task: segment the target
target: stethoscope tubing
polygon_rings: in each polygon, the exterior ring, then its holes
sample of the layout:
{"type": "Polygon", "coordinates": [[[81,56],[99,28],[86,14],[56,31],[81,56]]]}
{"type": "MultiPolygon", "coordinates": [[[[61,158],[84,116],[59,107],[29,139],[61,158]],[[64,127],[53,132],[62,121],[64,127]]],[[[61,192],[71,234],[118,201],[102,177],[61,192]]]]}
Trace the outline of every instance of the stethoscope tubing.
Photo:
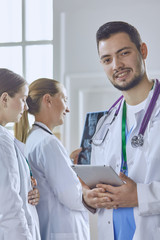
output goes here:
{"type": "MultiPolygon", "coordinates": [[[[144,141],[143,140],[144,134],[153,111],[156,104],[156,102],[160,93],[160,83],[156,78],[156,84],[153,95],[150,102],[148,107],[144,116],[141,124],[140,129],[137,136],[133,136],[131,142],[132,147],[144,146],[143,145],[144,141]],[[139,139],[139,142],[135,142],[138,141],[139,139]]],[[[113,108],[120,102],[120,103],[115,113],[111,122],[110,121],[110,125],[113,123],[120,110],[121,104],[122,104],[123,96],[123,94],[121,97],[117,99],[117,100],[110,108],[107,112],[105,117],[103,121],[96,132],[96,133],[91,140],[91,144],[92,143],[96,146],[100,146],[104,141],[109,131],[109,129],[107,129],[106,133],[101,143],[96,143],[95,141],[95,137],[98,132],[99,132],[103,125],[106,120],[106,119],[110,114],[113,108]]]]}
{"type": "Polygon", "coordinates": [[[156,83],[155,90],[153,94],[152,98],[146,112],[141,125],[138,135],[144,135],[144,133],[146,129],[152,113],[154,109],[156,102],[160,93],[160,84],[158,80],[156,78],[156,83]]]}

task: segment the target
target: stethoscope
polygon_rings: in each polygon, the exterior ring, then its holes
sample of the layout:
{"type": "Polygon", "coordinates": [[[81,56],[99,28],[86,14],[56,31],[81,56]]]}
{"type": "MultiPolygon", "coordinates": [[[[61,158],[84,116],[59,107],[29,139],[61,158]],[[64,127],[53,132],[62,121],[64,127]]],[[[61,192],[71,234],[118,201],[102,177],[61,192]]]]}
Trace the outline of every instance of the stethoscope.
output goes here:
{"type": "Polygon", "coordinates": [[[51,135],[53,135],[53,133],[52,132],[48,130],[44,127],[36,123],[34,123],[33,126],[36,126],[42,129],[51,135]]]}
{"type": "MultiPolygon", "coordinates": [[[[152,113],[156,104],[156,102],[160,93],[160,83],[156,78],[156,83],[153,95],[150,102],[143,119],[139,130],[138,135],[133,136],[131,140],[131,144],[133,148],[143,146],[144,142],[144,134],[146,129],[152,113]]],[[[107,129],[105,134],[102,139],[97,139],[96,137],[100,132],[104,123],[112,111],[115,106],[120,102],[120,103],[109,125],[110,126],[115,120],[120,110],[121,104],[122,104],[123,96],[121,96],[111,107],[106,114],[106,115],[103,120],[96,132],[92,139],[91,138],[91,143],[96,146],[100,146],[104,142],[109,131],[109,127],[107,129]]]]}

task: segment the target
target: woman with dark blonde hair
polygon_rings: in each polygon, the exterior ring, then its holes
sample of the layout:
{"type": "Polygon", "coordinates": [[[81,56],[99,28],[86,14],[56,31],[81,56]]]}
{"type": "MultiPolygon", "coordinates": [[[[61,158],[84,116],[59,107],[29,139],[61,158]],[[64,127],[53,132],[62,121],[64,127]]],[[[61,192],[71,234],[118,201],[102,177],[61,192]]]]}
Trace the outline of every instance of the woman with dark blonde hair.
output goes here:
{"type": "Polygon", "coordinates": [[[17,127],[17,133],[19,132],[21,136],[18,136],[25,142],[27,134],[26,149],[26,154],[32,169],[33,173],[37,180],[41,198],[37,208],[40,224],[41,238],[47,240],[54,239],[85,240],[89,240],[89,230],[88,215],[82,203],[82,188],[78,178],[70,166],[72,163],[70,158],[65,148],[52,132],[53,128],[64,123],[64,119],[69,110],[67,104],[67,98],[66,91],[63,85],[57,81],[50,79],[43,78],[35,81],[29,86],[29,92],[27,100],[28,108],[29,106],[28,112],[35,116],[35,122],[28,136],[29,129],[22,127],[24,124],[26,127],[27,120],[26,115],[22,118],[21,128],[17,127]]]}
{"type": "Polygon", "coordinates": [[[7,69],[0,68],[0,239],[7,240],[13,239],[14,240],[40,240],[39,225],[37,212],[35,206],[38,202],[39,198],[38,190],[33,188],[35,184],[35,179],[33,179],[27,160],[25,159],[23,151],[24,145],[16,139],[14,137],[5,127],[6,124],[12,122],[18,122],[22,116],[23,112],[28,109],[26,101],[28,93],[28,84],[21,76],[7,69]]]}

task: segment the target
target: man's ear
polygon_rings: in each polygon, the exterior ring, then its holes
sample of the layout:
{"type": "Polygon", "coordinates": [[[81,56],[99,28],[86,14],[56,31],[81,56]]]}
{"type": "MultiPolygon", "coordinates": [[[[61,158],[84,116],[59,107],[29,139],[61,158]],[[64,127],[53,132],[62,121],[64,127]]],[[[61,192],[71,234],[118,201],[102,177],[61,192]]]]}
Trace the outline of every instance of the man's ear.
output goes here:
{"type": "Polygon", "coordinates": [[[144,60],[147,58],[148,52],[147,45],[144,43],[142,43],[140,49],[142,57],[144,60]]]}
{"type": "Polygon", "coordinates": [[[0,100],[2,104],[2,106],[7,107],[8,99],[9,101],[9,96],[7,92],[3,92],[5,93],[1,93],[3,94],[1,95],[0,100]]]}

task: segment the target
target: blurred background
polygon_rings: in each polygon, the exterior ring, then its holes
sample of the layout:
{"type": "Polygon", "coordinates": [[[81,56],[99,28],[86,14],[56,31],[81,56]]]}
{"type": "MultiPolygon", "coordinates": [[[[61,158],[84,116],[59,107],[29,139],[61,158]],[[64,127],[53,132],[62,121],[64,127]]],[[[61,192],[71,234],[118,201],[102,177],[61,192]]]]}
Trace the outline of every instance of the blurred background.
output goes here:
{"type": "MultiPolygon", "coordinates": [[[[100,65],[97,50],[95,37],[97,29],[105,22],[119,20],[129,22],[137,28],[141,35],[142,39],[148,45],[148,57],[146,63],[150,79],[160,77],[160,63],[159,59],[160,49],[160,32],[159,28],[160,18],[160,0],[120,0],[52,0],[0,0],[0,67],[8,68],[24,76],[29,83],[38,78],[43,77],[53,78],[61,82],[66,86],[69,100],[69,107],[71,111],[66,118],[65,125],[54,130],[56,135],[60,138],[69,152],[80,146],[85,118],[87,112],[108,110],[111,103],[121,94],[111,86],[100,65]]],[[[96,217],[91,217],[91,228],[92,240],[97,240],[96,217]]],[[[6,126],[12,130],[12,125],[6,126]]],[[[30,118],[31,124],[34,119],[30,118]]]]}

